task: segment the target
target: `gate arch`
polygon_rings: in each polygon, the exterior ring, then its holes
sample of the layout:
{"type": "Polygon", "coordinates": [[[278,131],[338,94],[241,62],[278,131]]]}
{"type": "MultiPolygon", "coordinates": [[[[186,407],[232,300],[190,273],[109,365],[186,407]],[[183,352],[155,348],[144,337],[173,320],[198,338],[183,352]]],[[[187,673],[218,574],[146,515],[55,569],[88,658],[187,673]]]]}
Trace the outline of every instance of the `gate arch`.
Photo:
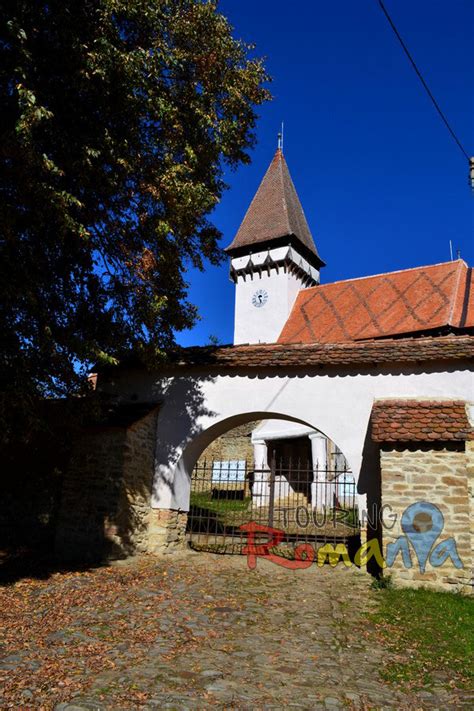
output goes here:
{"type": "MultiPolygon", "coordinates": [[[[191,479],[193,470],[200,456],[210,443],[226,432],[238,426],[257,420],[280,420],[297,423],[321,433],[333,441],[330,433],[307,421],[288,414],[276,411],[248,411],[219,419],[197,433],[190,435],[184,443],[176,448],[175,464],[169,465],[169,451],[166,453],[168,461],[160,462],[159,457],[159,447],[154,479],[152,504],[153,508],[166,508],[184,511],[189,509],[191,479]]],[[[158,434],[160,434],[160,422],[158,422],[158,434]]]]}
{"type": "Polygon", "coordinates": [[[326,443],[331,441],[326,434],[314,428],[309,422],[280,413],[256,412],[252,411],[221,419],[196,436],[184,451],[177,465],[184,464],[183,469],[174,473],[182,476],[181,488],[187,485],[190,491],[187,524],[187,542],[193,549],[213,552],[242,553],[246,543],[245,526],[258,526],[265,541],[266,534],[261,531],[279,530],[282,546],[279,550],[288,556],[299,545],[314,546],[329,542],[337,544],[353,542],[359,535],[355,481],[345,459],[340,460],[326,454],[335,449],[326,443]],[[209,453],[205,451],[211,443],[247,423],[252,423],[257,450],[251,455],[247,451],[245,462],[229,461],[243,459],[244,453],[237,450],[209,459],[209,453]],[[272,440],[291,439],[305,437],[311,451],[301,459],[281,450],[279,455],[271,448],[272,440]],[[286,427],[280,434],[277,422],[295,423],[300,426],[296,432],[286,427]],[[254,429],[256,421],[260,421],[259,427],[254,429]]]}

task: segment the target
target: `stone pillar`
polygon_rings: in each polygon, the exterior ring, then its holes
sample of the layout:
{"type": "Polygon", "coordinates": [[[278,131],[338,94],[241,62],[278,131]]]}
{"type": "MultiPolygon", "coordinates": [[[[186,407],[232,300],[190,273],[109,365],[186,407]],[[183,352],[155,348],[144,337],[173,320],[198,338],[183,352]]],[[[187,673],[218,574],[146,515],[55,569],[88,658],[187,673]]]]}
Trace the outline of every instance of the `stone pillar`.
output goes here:
{"type": "Polygon", "coordinates": [[[312,454],[313,480],[311,487],[311,504],[313,508],[322,509],[331,504],[329,488],[333,489],[326,483],[328,463],[327,456],[327,439],[321,432],[316,432],[308,436],[311,442],[312,454]]]}
{"type": "Polygon", "coordinates": [[[149,552],[156,554],[163,553],[171,553],[175,550],[186,546],[186,538],[187,512],[175,510],[159,509],[151,509],[149,523],[149,535],[148,548],[149,552]]]}
{"type": "Polygon", "coordinates": [[[254,481],[252,489],[252,506],[259,507],[268,506],[270,493],[269,477],[270,471],[268,464],[268,455],[267,444],[265,440],[253,440],[254,454],[254,462],[255,468],[254,481]]]}
{"type": "Polygon", "coordinates": [[[381,451],[381,470],[382,504],[388,507],[395,524],[389,529],[383,528],[383,552],[386,560],[390,545],[392,550],[399,551],[402,538],[406,543],[406,557],[411,559],[412,567],[407,566],[400,551],[392,561],[384,573],[391,575],[393,580],[398,586],[413,587],[426,587],[439,590],[472,592],[471,582],[473,550],[470,531],[469,481],[472,470],[470,466],[470,441],[464,452],[464,443],[434,443],[429,445],[417,444],[396,447],[387,445],[381,451]],[[401,524],[403,515],[409,506],[420,502],[435,508],[440,512],[429,516],[441,516],[441,527],[437,535],[430,544],[433,550],[438,543],[444,541],[448,555],[428,556],[420,560],[417,551],[401,524]],[[455,563],[458,556],[463,566],[455,563]],[[455,543],[457,556],[452,554],[455,543]]]}

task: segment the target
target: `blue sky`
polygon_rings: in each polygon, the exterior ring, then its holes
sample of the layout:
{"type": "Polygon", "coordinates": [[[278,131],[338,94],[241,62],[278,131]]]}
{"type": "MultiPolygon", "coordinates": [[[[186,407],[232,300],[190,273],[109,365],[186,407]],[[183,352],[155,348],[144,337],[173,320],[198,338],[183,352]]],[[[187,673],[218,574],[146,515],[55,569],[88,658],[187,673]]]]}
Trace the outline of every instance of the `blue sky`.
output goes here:
{"type": "MultiPolygon", "coordinates": [[[[449,260],[449,239],[469,264],[474,265],[474,196],[468,185],[468,165],[436,113],[375,0],[302,1],[290,3],[279,0],[221,0],[220,9],[235,28],[234,35],[257,45],[256,54],[266,57],[274,100],[259,111],[258,143],[252,154],[252,163],[226,175],[230,187],[212,217],[223,234],[222,247],[230,243],[274,153],[280,122],[285,122],[284,152],[320,255],[328,265],[321,271],[323,283],[449,260]]],[[[472,61],[474,38],[474,2],[466,0],[385,0],[386,6],[429,85],[469,155],[474,155],[474,71],[472,61]]],[[[204,273],[189,271],[190,300],[198,306],[202,319],[193,330],[177,334],[179,344],[206,344],[212,333],[223,343],[233,342],[234,285],[228,280],[228,264],[218,267],[208,267],[204,273]]]]}

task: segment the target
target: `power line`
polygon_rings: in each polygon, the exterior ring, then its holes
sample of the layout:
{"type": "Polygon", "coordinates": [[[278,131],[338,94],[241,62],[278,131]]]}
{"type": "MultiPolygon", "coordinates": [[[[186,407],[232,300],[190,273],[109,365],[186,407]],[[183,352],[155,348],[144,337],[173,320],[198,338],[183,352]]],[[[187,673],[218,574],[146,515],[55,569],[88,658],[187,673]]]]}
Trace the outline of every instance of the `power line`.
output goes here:
{"type": "Polygon", "coordinates": [[[377,0],[385,16],[402,47],[425,90],[442,120],[446,126],[452,137],[468,162],[472,165],[471,159],[453,130],[435,98],[432,93],[422,75],[408,49],[383,3],[382,0],[377,0]]]}

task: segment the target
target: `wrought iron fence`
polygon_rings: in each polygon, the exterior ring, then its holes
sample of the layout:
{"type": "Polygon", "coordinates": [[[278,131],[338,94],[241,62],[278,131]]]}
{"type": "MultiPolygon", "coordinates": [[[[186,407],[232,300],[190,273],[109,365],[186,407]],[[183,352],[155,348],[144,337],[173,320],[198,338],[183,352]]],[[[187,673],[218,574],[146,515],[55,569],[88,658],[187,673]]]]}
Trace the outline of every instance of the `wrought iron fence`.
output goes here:
{"type": "Polygon", "coordinates": [[[249,467],[246,462],[200,462],[192,473],[190,505],[187,532],[189,542],[192,548],[225,552],[241,552],[247,541],[246,534],[241,528],[243,524],[254,522],[262,526],[283,531],[282,545],[290,547],[300,543],[335,542],[345,541],[358,535],[359,529],[355,481],[345,463],[335,460],[330,468],[311,467],[309,463],[273,460],[269,466],[263,465],[257,469],[249,467]]]}

